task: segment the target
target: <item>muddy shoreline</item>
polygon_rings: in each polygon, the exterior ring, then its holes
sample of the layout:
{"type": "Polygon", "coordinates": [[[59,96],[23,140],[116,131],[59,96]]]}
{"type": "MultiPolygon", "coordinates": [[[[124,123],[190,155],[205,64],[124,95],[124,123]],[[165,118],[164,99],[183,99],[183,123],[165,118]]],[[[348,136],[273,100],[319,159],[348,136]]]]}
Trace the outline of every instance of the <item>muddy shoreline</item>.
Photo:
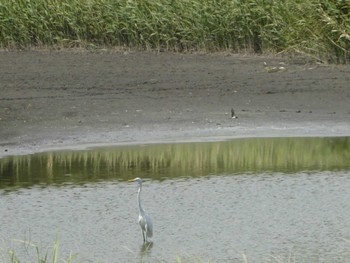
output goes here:
{"type": "Polygon", "coordinates": [[[99,52],[77,51],[0,51],[0,156],[25,154],[53,149],[75,149],[93,146],[178,141],[197,141],[218,140],[241,137],[304,136],[350,136],[350,67],[346,65],[326,65],[278,57],[223,54],[185,54],[142,52],[126,52],[104,51],[99,52]],[[231,119],[231,107],[236,111],[237,119],[231,119]]]}

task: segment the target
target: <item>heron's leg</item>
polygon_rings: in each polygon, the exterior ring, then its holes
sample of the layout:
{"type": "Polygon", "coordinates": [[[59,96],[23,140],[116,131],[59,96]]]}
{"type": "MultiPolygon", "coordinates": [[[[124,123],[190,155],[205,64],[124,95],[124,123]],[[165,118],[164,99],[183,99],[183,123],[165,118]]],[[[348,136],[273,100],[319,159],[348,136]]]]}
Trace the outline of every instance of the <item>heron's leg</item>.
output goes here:
{"type": "Polygon", "coordinates": [[[142,232],[144,244],[146,240],[145,239],[145,235],[143,229],[142,232]]]}

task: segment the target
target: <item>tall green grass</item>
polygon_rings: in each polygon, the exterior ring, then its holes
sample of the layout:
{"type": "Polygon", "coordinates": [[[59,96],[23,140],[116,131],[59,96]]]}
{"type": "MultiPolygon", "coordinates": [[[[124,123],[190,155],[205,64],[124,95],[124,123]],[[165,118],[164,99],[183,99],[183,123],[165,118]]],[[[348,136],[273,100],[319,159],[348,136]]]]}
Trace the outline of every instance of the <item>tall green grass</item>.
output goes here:
{"type": "Polygon", "coordinates": [[[57,45],[70,47],[87,45],[118,46],[145,49],[164,49],[174,51],[200,50],[213,51],[226,50],[230,51],[273,52],[289,51],[310,54],[319,58],[341,62],[350,61],[350,0],[344,0],[229,0],[215,1],[209,0],[152,0],[59,0],[2,0],[0,4],[0,46],[5,47],[50,46],[57,45]]]}

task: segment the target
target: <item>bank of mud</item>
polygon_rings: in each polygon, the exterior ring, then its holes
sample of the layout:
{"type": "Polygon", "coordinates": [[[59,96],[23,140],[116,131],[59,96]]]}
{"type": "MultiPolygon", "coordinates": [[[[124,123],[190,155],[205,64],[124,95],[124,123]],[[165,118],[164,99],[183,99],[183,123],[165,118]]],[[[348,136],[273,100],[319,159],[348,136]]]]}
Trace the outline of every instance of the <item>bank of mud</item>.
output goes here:
{"type": "Polygon", "coordinates": [[[50,149],[81,148],[88,146],[171,141],[218,140],[237,137],[282,136],[350,136],[350,68],[346,65],[327,65],[276,57],[253,56],[222,54],[191,54],[140,52],[115,52],[109,51],[93,52],[76,51],[26,51],[0,52],[0,156],[31,153],[50,149]],[[237,119],[231,119],[231,107],[236,111],[237,119]]]}

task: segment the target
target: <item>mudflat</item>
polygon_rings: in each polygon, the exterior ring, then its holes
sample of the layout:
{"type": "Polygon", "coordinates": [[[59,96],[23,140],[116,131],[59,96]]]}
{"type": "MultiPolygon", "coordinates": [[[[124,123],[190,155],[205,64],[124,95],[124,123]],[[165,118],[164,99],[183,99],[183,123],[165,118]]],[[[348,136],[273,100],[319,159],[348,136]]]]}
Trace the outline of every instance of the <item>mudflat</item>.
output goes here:
{"type": "Polygon", "coordinates": [[[274,56],[235,55],[222,53],[210,54],[187,54],[160,52],[119,52],[106,50],[97,52],[79,50],[49,51],[0,51],[0,157],[7,155],[25,154],[53,149],[75,149],[98,145],[184,141],[217,140],[240,137],[285,136],[350,136],[350,65],[332,65],[306,62],[302,59],[290,59],[274,56]],[[231,109],[233,109],[237,118],[232,118],[231,109]]]}

